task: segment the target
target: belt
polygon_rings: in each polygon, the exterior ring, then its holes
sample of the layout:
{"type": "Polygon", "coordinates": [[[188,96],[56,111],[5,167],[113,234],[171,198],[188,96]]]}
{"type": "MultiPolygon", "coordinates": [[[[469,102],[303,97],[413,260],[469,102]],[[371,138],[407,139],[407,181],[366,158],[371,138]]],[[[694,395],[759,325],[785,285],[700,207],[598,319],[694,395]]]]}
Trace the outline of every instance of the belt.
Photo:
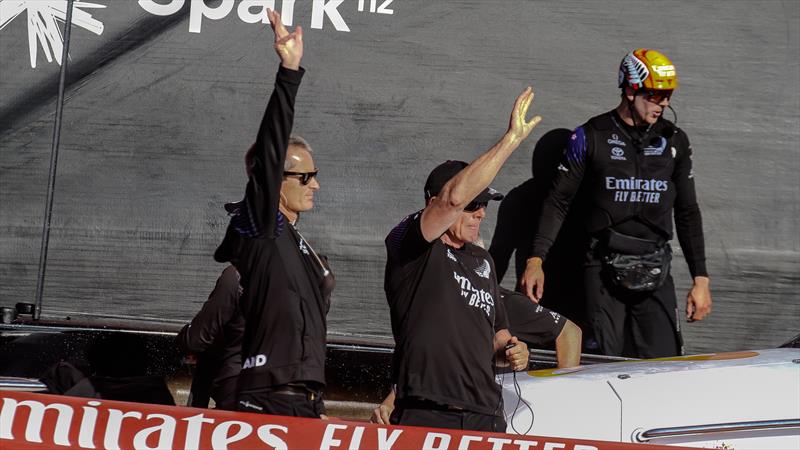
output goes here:
{"type": "Polygon", "coordinates": [[[666,240],[660,237],[654,240],[644,239],[622,234],[611,229],[606,229],[593,237],[590,246],[591,250],[598,248],[616,253],[630,255],[642,255],[658,251],[666,245],[666,240]]]}
{"type": "Polygon", "coordinates": [[[284,385],[269,390],[268,393],[278,394],[298,396],[304,396],[308,401],[313,401],[321,396],[319,391],[313,390],[305,386],[289,385],[284,385]]]}
{"type": "Polygon", "coordinates": [[[403,408],[412,409],[424,409],[444,411],[462,412],[467,411],[465,408],[453,405],[443,404],[426,399],[414,398],[407,398],[398,402],[403,408]]]}

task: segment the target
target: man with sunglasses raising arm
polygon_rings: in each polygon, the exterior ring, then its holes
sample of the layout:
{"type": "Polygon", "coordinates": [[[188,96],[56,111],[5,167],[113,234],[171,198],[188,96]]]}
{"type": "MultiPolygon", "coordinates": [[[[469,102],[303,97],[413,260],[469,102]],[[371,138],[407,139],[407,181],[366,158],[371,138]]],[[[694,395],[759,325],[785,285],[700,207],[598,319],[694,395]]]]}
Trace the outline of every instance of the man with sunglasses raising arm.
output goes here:
{"type": "Polygon", "coordinates": [[[395,408],[391,420],[393,424],[491,431],[505,431],[500,387],[495,380],[493,363],[494,357],[518,371],[527,368],[529,353],[525,344],[510,335],[500,299],[494,265],[488,252],[474,244],[489,201],[503,198],[498,192],[488,187],[506,160],[542,119],[538,116],[526,122],[526,114],[534,97],[529,86],[516,100],[507,132],[496,144],[470,164],[450,160],[433,169],[425,184],[426,208],[405,218],[386,237],[387,260],[384,285],[390,309],[395,346],[393,369],[395,408]]]}
{"type": "Polygon", "coordinates": [[[583,222],[589,235],[583,277],[588,318],[600,351],[607,355],[653,358],[683,354],[683,346],[674,287],[670,271],[673,210],[677,236],[694,282],[687,298],[686,317],[688,321],[702,320],[711,310],[711,296],[705,262],[704,239],[700,211],[696,199],[691,147],[685,133],[662,116],[678,83],[675,66],[664,54],[650,49],[637,49],[625,56],[620,64],[618,81],[622,98],[616,109],[591,119],[574,131],[570,138],[551,190],[544,204],[531,256],[521,282],[526,294],[535,301],[542,297],[544,286],[542,265],[574,197],[585,203],[583,222]]]}
{"type": "Polygon", "coordinates": [[[296,228],[300,213],[311,209],[319,186],[310,146],[301,138],[290,135],[293,123],[295,97],[304,71],[300,66],[303,50],[302,29],[298,26],[291,34],[286,30],[278,13],[268,10],[275,37],[274,47],[281,61],[274,87],[255,142],[246,155],[246,164],[249,177],[244,200],[225,206],[232,217],[225,238],[215,254],[216,261],[233,263],[241,277],[240,311],[245,321],[241,350],[242,369],[239,376],[236,409],[240,411],[307,417],[321,417],[324,413],[321,392],[325,384],[324,367],[326,352],[326,318],[334,280],[325,260],[318,255],[296,228]]]}

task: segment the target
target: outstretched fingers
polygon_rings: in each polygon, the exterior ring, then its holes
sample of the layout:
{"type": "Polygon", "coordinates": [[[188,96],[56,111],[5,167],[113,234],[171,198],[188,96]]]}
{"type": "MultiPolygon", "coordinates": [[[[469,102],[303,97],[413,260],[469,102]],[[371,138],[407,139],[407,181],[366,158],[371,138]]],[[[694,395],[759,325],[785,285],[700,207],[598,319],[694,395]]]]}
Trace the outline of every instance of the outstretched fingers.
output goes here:
{"type": "Polygon", "coordinates": [[[278,12],[271,9],[267,9],[267,13],[270,24],[275,34],[276,41],[283,38],[289,34],[282,22],[280,14],[278,12]]]}
{"type": "Polygon", "coordinates": [[[287,45],[290,41],[294,41],[298,39],[298,34],[297,30],[293,32],[282,37],[278,39],[276,39],[275,45],[278,46],[283,46],[287,45]]]}
{"type": "Polygon", "coordinates": [[[298,26],[295,27],[295,31],[292,33],[295,37],[296,41],[301,44],[302,44],[303,35],[303,31],[302,27],[298,25],[298,26]]]}
{"type": "Polygon", "coordinates": [[[534,92],[530,86],[526,88],[525,93],[521,107],[521,111],[523,119],[525,117],[534,98],[534,92]]]}
{"type": "MultiPolygon", "coordinates": [[[[526,101],[529,97],[532,92],[531,86],[528,86],[523,92],[519,94],[515,102],[515,112],[527,111],[526,101]]],[[[530,102],[527,102],[528,107],[530,104],[530,102]]]]}
{"type": "Polygon", "coordinates": [[[542,119],[540,115],[535,116],[529,121],[526,120],[527,115],[528,111],[534,100],[535,94],[532,88],[529,86],[526,90],[522,105],[521,104],[520,116],[524,123],[526,128],[532,130],[542,119]]]}
{"type": "Polygon", "coordinates": [[[280,57],[282,66],[292,70],[298,70],[300,66],[300,62],[303,55],[303,32],[302,28],[298,26],[294,31],[278,38],[276,31],[276,38],[274,46],[276,51],[280,57]]]}
{"type": "Polygon", "coordinates": [[[529,121],[525,120],[527,115],[534,98],[533,88],[529,86],[516,98],[514,109],[511,117],[510,132],[513,138],[520,140],[524,140],[537,125],[542,120],[541,116],[536,116],[529,121]]]}

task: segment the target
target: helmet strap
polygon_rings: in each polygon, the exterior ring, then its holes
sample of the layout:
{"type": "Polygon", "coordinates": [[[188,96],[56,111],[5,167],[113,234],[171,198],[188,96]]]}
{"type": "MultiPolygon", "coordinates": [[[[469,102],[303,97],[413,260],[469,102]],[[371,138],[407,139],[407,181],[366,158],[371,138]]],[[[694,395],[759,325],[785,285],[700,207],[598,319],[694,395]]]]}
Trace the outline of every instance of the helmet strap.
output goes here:
{"type": "MultiPolygon", "coordinates": [[[[625,98],[631,118],[633,124],[632,131],[631,129],[633,143],[637,150],[642,148],[643,143],[646,142],[652,128],[652,125],[648,126],[644,132],[641,132],[637,123],[637,114],[633,106],[634,101],[629,99],[626,94],[625,98]]],[[[635,97],[636,91],[634,91],[634,99],[635,97]]]]}
{"type": "Polygon", "coordinates": [[[674,125],[677,125],[678,121],[677,116],[677,114],[675,110],[670,103],[667,107],[672,113],[673,115],[673,121],[672,121],[674,125]]]}

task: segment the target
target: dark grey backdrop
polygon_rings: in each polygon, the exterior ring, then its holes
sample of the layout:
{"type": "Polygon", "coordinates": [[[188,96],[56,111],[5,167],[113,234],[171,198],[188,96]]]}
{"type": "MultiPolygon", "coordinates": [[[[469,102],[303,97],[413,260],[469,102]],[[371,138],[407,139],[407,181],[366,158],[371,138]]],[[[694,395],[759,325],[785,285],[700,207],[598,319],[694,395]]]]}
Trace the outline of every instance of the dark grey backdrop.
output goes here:
{"type": "MultiPolygon", "coordinates": [[[[638,46],[662,49],[678,66],[681,85],[673,104],[694,145],[697,185],[704,217],[715,310],[706,322],[685,326],[689,352],[775,346],[800,331],[800,236],[798,232],[800,108],[800,4],[793,1],[613,1],[594,2],[393,0],[390,14],[358,12],[358,0],[347,0],[337,8],[350,32],[338,31],[326,16],[321,29],[312,27],[312,0],[298,0],[294,7],[294,22],[305,27],[307,73],[297,103],[296,131],[313,143],[322,186],[315,211],[302,217],[301,228],[321,253],[329,254],[339,282],[329,318],[331,334],[383,339],[390,335],[382,288],[383,236],[399,218],[421,206],[424,177],[433,166],[445,158],[471,159],[500,138],[515,95],[529,83],[537,90],[534,110],[546,120],[509,161],[494,186],[506,191],[530,176],[530,154],[537,139],[550,128],[572,127],[617,104],[616,69],[622,54],[638,46]]],[[[154,16],[134,1],[93,0],[107,8],[86,10],[106,27],[100,36],[74,28],[44,301],[45,313],[73,312],[186,320],[201,306],[222,267],[210,257],[227,224],[222,205],[241,196],[245,180],[242,155],[254,137],[278,64],[268,27],[240,21],[235,8],[224,20],[203,19],[201,33],[189,32],[189,2],[173,16],[154,16]]],[[[40,47],[36,70],[31,68],[25,12],[0,31],[0,305],[34,298],[59,65],[47,62],[40,47]]],[[[690,280],[680,257],[674,272],[682,299],[690,280]]],[[[494,228],[493,209],[483,228],[488,241],[494,228]]]]}

